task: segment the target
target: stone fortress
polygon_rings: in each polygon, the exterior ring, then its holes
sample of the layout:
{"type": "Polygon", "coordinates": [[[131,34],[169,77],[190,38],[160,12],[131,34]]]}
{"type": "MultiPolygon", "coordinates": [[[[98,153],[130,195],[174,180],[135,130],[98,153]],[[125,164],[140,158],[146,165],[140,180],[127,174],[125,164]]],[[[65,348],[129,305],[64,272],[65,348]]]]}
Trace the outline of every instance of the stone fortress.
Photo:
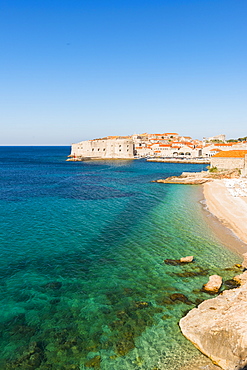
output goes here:
{"type": "Polygon", "coordinates": [[[134,156],[134,143],[132,137],[109,137],[91,140],[85,141],[80,142],[76,144],[72,144],[71,153],[70,157],[78,160],[89,159],[132,159],[134,156]]]}

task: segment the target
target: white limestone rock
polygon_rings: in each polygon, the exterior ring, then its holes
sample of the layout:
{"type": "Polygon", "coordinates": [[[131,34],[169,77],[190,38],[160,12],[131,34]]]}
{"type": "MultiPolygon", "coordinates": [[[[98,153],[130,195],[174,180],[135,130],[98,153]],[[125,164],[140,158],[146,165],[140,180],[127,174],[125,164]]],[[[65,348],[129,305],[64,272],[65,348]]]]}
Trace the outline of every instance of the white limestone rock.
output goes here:
{"type": "Polygon", "coordinates": [[[185,317],[180,320],[179,324],[182,332],[199,350],[210,358],[213,362],[221,367],[225,370],[242,370],[247,364],[247,283],[235,289],[225,291],[217,297],[205,301],[196,308],[192,309],[185,317]]]}
{"type": "Polygon", "coordinates": [[[247,269],[247,253],[245,253],[243,254],[244,260],[242,263],[242,267],[246,269],[247,269]]]}
{"type": "Polygon", "coordinates": [[[193,256],[186,256],[188,257],[184,257],[180,258],[180,262],[184,263],[188,263],[193,262],[194,258],[193,256]]]}
{"type": "Polygon", "coordinates": [[[203,289],[205,292],[214,293],[218,293],[218,292],[221,287],[222,283],[222,278],[218,275],[213,275],[209,277],[209,282],[203,285],[203,289]]]}
{"type": "Polygon", "coordinates": [[[233,277],[233,280],[240,284],[241,285],[245,284],[246,282],[247,284],[247,271],[245,271],[245,272],[239,275],[235,275],[237,276],[233,277]]]}

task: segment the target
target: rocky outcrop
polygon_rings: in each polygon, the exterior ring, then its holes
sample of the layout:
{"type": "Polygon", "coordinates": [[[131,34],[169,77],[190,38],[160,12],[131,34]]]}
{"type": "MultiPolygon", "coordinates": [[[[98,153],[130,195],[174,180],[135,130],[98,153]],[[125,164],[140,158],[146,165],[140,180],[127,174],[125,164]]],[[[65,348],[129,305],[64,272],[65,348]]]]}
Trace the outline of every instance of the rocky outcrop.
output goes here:
{"type": "Polygon", "coordinates": [[[180,258],[180,262],[184,263],[188,263],[193,262],[194,258],[193,256],[186,256],[188,257],[184,257],[180,258]]]}
{"type": "Polygon", "coordinates": [[[173,266],[181,265],[193,262],[194,258],[193,256],[185,256],[187,257],[182,257],[179,259],[165,259],[164,262],[169,265],[175,265],[173,266]]]}
{"type": "Polygon", "coordinates": [[[204,284],[203,287],[203,291],[213,294],[214,294],[218,293],[222,285],[222,278],[218,275],[213,275],[209,277],[209,279],[208,283],[204,284]]]}
{"type": "Polygon", "coordinates": [[[184,172],[179,176],[172,176],[164,179],[160,179],[153,182],[164,183],[170,183],[181,184],[196,185],[203,184],[208,181],[212,180],[207,171],[203,171],[199,172],[184,172]]]}
{"type": "Polygon", "coordinates": [[[183,334],[203,353],[209,357],[216,364],[225,370],[243,370],[247,364],[247,281],[246,283],[247,274],[245,273],[237,277],[244,285],[235,289],[225,291],[215,298],[210,299],[203,302],[198,307],[191,310],[185,317],[180,320],[179,324],[183,334]]]}
{"type": "Polygon", "coordinates": [[[200,185],[213,180],[206,178],[200,178],[190,177],[182,178],[173,176],[165,179],[160,179],[153,182],[162,183],[178,184],[189,185],[200,185]]]}
{"type": "Polygon", "coordinates": [[[242,267],[246,269],[247,269],[247,253],[245,253],[243,254],[244,260],[242,263],[242,267]]]}
{"type": "Polygon", "coordinates": [[[222,171],[212,172],[208,171],[194,172],[184,172],[179,176],[173,176],[163,179],[159,179],[152,182],[154,182],[163,183],[193,185],[200,185],[210,181],[213,181],[215,179],[232,178],[239,177],[239,173],[234,170],[220,170],[222,171]]]}
{"type": "Polygon", "coordinates": [[[237,275],[232,279],[238,283],[238,284],[243,285],[246,283],[247,283],[247,272],[246,270],[243,274],[237,275]]]}

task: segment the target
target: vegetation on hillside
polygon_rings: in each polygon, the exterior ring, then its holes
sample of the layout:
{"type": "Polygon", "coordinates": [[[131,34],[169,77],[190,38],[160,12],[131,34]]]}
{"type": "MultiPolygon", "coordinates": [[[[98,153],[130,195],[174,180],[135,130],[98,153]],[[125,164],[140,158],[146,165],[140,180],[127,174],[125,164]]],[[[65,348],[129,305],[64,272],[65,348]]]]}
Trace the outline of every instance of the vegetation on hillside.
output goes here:
{"type": "Polygon", "coordinates": [[[247,136],[244,137],[236,139],[230,139],[226,141],[229,143],[234,142],[238,142],[247,141],[247,136]]]}

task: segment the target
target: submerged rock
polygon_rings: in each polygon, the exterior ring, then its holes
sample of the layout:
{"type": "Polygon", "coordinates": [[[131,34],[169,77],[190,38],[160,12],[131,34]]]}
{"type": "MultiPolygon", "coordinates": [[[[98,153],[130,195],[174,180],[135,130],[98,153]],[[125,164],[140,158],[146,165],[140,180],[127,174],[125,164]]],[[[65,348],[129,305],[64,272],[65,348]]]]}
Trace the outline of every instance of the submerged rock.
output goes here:
{"type": "Polygon", "coordinates": [[[173,317],[167,314],[165,314],[160,318],[163,320],[171,319],[173,317]]]}
{"type": "Polygon", "coordinates": [[[203,269],[199,267],[197,267],[194,269],[189,271],[179,272],[174,272],[173,274],[177,276],[185,278],[199,276],[206,276],[208,275],[208,271],[207,269],[203,269]]]}
{"type": "Polygon", "coordinates": [[[209,279],[208,283],[204,284],[202,289],[206,292],[211,294],[215,294],[218,293],[221,287],[222,283],[222,278],[218,275],[213,275],[209,277],[209,279]]]}
{"type": "Polygon", "coordinates": [[[135,307],[139,309],[141,309],[149,307],[150,304],[148,302],[142,301],[137,301],[139,302],[135,302],[135,307]]]}
{"type": "Polygon", "coordinates": [[[242,284],[234,279],[228,279],[230,280],[226,280],[224,283],[227,287],[229,289],[233,289],[238,287],[242,284]]]}
{"type": "Polygon", "coordinates": [[[23,369],[28,369],[33,370],[38,368],[41,364],[44,357],[42,346],[41,344],[36,342],[32,342],[29,346],[28,348],[19,358],[12,362],[7,363],[6,365],[6,369],[14,369],[12,370],[19,368],[25,370],[23,369]]]}
{"type": "Polygon", "coordinates": [[[96,356],[86,362],[85,361],[85,366],[88,367],[94,368],[95,369],[99,369],[100,367],[101,360],[101,356],[97,355],[96,356]]]}
{"type": "Polygon", "coordinates": [[[175,293],[171,295],[170,294],[170,298],[173,302],[176,301],[182,302],[188,304],[192,304],[191,300],[190,302],[189,299],[183,294],[179,293],[175,293]]]}
{"type": "Polygon", "coordinates": [[[31,337],[35,334],[36,330],[34,327],[32,327],[25,325],[17,325],[15,326],[14,326],[11,332],[12,335],[15,335],[20,337],[21,338],[26,337],[30,338],[31,337]]]}
{"type": "Polygon", "coordinates": [[[124,338],[116,343],[116,351],[119,355],[123,356],[128,353],[131,349],[135,348],[135,346],[133,338],[130,335],[129,338],[124,338]]]}
{"type": "Polygon", "coordinates": [[[181,265],[193,262],[194,258],[193,256],[185,256],[187,257],[182,257],[179,259],[165,259],[164,262],[169,265],[175,265],[173,266],[180,265],[181,265]]]}
{"type": "Polygon", "coordinates": [[[182,264],[180,260],[178,259],[179,260],[171,259],[166,259],[164,260],[165,264],[171,265],[175,265],[174,266],[182,264]]]}

